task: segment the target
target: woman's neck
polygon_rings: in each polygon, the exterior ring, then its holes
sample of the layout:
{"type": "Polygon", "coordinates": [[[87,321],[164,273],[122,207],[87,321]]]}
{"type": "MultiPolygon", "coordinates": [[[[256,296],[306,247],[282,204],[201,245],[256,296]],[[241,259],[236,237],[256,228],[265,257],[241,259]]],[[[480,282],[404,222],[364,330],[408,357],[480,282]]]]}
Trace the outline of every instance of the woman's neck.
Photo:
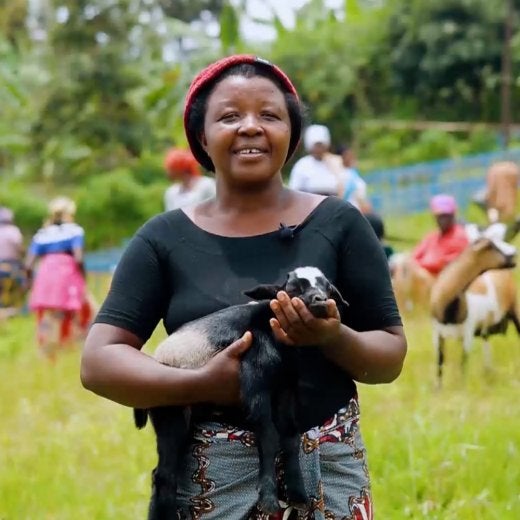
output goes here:
{"type": "Polygon", "coordinates": [[[284,187],[282,180],[280,176],[272,179],[263,185],[247,186],[232,186],[217,179],[217,194],[214,203],[214,208],[216,212],[233,214],[254,213],[274,210],[285,207],[291,195],[291,191],[284,187]]]}
{"type": "Polygon", "coordinates": [[[227,188],[219,189],[217,184],[217,198],[208,201],[187,212],[198,226],[213,233],[230,236],[245,236],[261,234],[278,229],[281,222],[290,225],[297,223],[302,219],[300,215],[292,215],[294,192],[286,188],[281,183],[278,187],[272,186],[263,190],[234,190],[227,188]]]}

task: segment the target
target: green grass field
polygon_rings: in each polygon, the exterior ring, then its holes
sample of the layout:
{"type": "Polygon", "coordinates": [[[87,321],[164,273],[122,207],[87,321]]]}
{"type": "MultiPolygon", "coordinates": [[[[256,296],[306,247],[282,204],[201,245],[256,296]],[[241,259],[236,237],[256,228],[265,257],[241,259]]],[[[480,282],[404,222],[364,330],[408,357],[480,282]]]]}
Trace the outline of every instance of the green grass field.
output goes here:
{"type": "MultiPolygon", "coordinates": [[[[465,379],[460,374],[460,346],[454,342],[449,344],[444,388],[435,390],[435,363],[431,343],[431,328],[427,315],[405,316],[409,350],[403,375],[394,384],[375,386],[358,385],[363,413],[362,426],[368,450],[377,519],[499,520],[520,518],[520,341],[511,327],[507,336],[493,338],[494,371],[484,374],[480,345],[477,340],[469,361],[465,379]]],[[[136,520],[145,518],[150,485],[149,476],[156,457],[152,429],[138,432],[133,426],[131,410],[97,397],[82,389],[79,380],[79,351],[64,352],[53,366],[38,357],[33,339],[34,325],[32,317],[20,317],[0,324],[0,393],[1,397],[0,460],[0,520],[136,520]]]]}

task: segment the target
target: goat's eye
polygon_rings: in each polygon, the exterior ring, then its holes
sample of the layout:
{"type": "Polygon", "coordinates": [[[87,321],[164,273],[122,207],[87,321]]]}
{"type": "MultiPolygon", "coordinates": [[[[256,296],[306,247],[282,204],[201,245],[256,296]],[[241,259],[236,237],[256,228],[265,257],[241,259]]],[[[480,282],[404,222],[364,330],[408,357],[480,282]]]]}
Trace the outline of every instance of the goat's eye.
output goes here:
{"type": "Polygon", "coordinates": [[[286,292],[291,295],[295,294],[299,294],[302,292],[301,289],[301,285],[299,280],[297,279],[293,279],[295,280],[290,280],[287,284],[286,288],[286,292]]]}

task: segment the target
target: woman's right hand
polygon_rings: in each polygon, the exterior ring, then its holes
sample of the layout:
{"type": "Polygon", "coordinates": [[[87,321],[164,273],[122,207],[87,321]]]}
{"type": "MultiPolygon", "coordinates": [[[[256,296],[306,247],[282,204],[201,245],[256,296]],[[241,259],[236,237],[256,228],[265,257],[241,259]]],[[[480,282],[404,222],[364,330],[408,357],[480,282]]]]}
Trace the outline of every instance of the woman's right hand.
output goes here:
{"type": "Polygon", "coordinates": [[[220,405],[236,405],[240,403],[240,382],[239,378],[240,370],[241,358],[245,351],[251,346],[253,337],[251,332],[247,331],[244,335],[216,355],[202,367],[199,369],[203,378],[204,392],[208,397],[208,401],[220,405]]]}

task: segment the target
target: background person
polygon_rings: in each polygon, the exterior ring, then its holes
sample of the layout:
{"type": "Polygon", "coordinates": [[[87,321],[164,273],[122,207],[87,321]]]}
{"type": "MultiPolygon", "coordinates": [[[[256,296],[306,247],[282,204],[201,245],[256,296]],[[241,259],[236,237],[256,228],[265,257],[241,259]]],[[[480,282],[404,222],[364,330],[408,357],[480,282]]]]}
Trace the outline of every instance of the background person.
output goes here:
{"type": "Polygon", "coordinates": [[[383,219],[380,215],[374,212],[370,212],[364,214],[366,218],[370,224],[382,246],[386,256],[389,261],[391,256],[395,253],[394,249],[391,245],[386,242],[385,235],[385,227],[383,219]]]}
{"type": "Polygon", "coordinates": [[[74,338],[76,323],[84,333],[92,318],[86,294],[86,286],[83,265],[84,241],[84,229],[73,221],[77,207],[72,200],[66,197],[57,197],[50,202],[48,208],[48,218],[41,229],[34,235],[27,254],[26,267],[31,274],[38,261],[38,266],[34,275],[29,300],[29,308],[36,313],[37,325],[37,340],[41,353],[50,359],[54,359],[57,349],[70,343],[74,338]]]}
{"type": "Polygon", "coordinates": [[[0,319],[9,317],[15,315],[22,306],[23,302],[24,289],[26,277],[22,259],[24,251],[23,236],[19,228],[14,222],[14,216],[13,211],[6,207],[0,207],[0,319]]]}
{"type": "Polygon", "coordinates": [[[293,84],[279,68],[252,55],[229,56],[207,67],[193,80],[186,99],[184,120],[187,139],[195,156],[205,169],[216,172],[217,198],[159,215],[147,222],[132,239],[116,269],[110,291],[88,335],[83,352],[80,376],[85,387],[107,398],[131,407],[208,404],[206,411],[195,426],[179,479],[178,500],[186,518],[242,520],[266,518],[255,509],[258,456],[253,435],[225,419],[224,406],[238,406],[240,356],[251,346],[251,336],[246,334],[199,369],[178,369],[162,365],[140,351],[161,319],[168,334],[184,323],[227,306],[248,302],[242,291],[258,283],[281,282],[290,269],[307,265],[319,267],[349,301],[350,307],[341,323],[333,300],[328,301],[329,318],[314,319],[300,301],[282,292],[271,303],[275,317],[271,321],[272,331],[285,348],[300,347],[301,416],[317,426],[302,436],[302,463],[308,491],[312,499],[306,513],[316,519],[354,517],[373,518],[364,446],[358,426],[359,410],[355,380],[370,384],[390,382],[400,374],[407,346],[392,290],[385,256],[367,220],[350,205],[334,197],[325,197],[284,188],[281,170],[299,142],[303,112],[293,84]],[[203,490],[196,479],[205,463],[203,490]],[[280,222],[294,232],[289,236],[280,232],[280,222]]]}
{"type": "Polygon", "coordinates": [[[330,153],[331,138],[329,130],[326,126],[322,125],[313,124],[306,129],[304,135],[304,147],[308,154],[298,160],[294,165],[291,171],[288,184],[291,189],[317,194],[326,195],[339,195],[343,188],[342,172],[343,168],[340,157],[330,153]]]}
{"type": "Polygon", "coordinates": [[[394,288],[399,304],[411,308],[415,302],[423,306],[427,303],[433,282],[442,269],[453,260],[465,249],[469,242],[464,226],[456,222],[457,205],[455,198],[446,194],[440,194],[433,197],[430,201],[430,207],[436,223],[437,229],[428,233],[408,256],[401,255],[392,262],[392,267],[394,288]]]}
{"type": "Polygon", "coordinates": [[[367,195],[367,184],[361,176],[356,167],[356,157],[353,149],[347,145],[343,145],[338,150],[338,154],[341,156],[343,168],[343,186],[340,195],[343,199],[351,203],[363,213],[370,213],[372,208],[367,195]]]}
{"type": "Polygon", "coordinates": [[[164,165],[168,178],[175,183],[167,189],[164,195],[164,205],[166,212],[175,209],[200,202],[215,196],[215,182],[213,178],[201,175],[200,169],[196,160],[190,151],[175,148],[168,151],[165,158],[164,165]]]}

